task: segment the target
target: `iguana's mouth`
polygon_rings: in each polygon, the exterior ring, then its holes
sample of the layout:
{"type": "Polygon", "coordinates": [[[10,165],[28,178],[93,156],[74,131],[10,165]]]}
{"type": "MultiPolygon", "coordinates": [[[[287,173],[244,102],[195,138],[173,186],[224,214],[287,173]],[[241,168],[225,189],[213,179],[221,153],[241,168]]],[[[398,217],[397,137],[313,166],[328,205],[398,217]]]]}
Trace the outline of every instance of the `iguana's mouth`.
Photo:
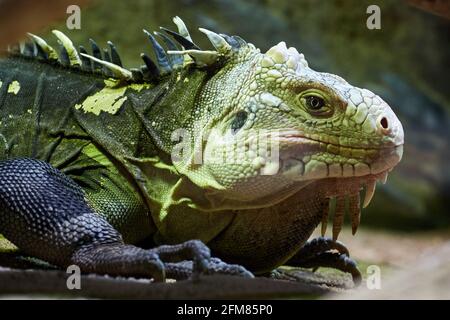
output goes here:
{"type": "Polygon", "coordinates": [[[270,134],[270,139],[279,144],[279,157],[283,163],[284,171],[290,171],[291,176],[296,180],[302,180],[302,181],[323,179],[328,178],[348,178],[375,175],[386,172],[394,167],[400,162],[403,152],[403,144],[399,145],[394,145],[387,143],[380,145],[382,146],[368,148],[359,146],[350,147],[343,145],[338,145],[306,137],[299,133],[289,132],[279,132],[274,134],[270,134]]]}
{"type": "Polygon", "coordinates": [[[391,150],[403,146],[403,144],[384,143],[378,144],[374,143],[362,143],[346,144],[329,141],[313,136],[309,136],[304,134],[299,131],[293,131],[285,131],[273,132],[269,134],[270,139],[275,140],[281,143],[294,145],[297,144],[312,144],[321,145],[322,149],[323,149],[330,153],[337,154],[344,152],[350,153],[353,157],[360,157],[362,152],[369,156],[371,156],[383,150],[391,150]]]}
{"type": "Polygon", "coordinates": [[[337,239],[342,228],[345,212],[349,214],[352,226],[352,233],[355,234],[360,223],[361,208],[367,207],[372,199],[376,188],[376,182],[386,183],[388,174],[401,159],[404,145],[387,145],[376,148],[352,147],[337,145],[303,136],[297,132],[283,132],[271,137],[280,142],[280,146],[285,145],[287,150],[284,156],[297,158],[304,163],[303,171],[299,179],[304,181],[313,180],[309,187],[314,188],[319,194],[327,200],[328,204],[322,213],[322,236],[326,233],[329,214],[334,212],[332,229],[333,239],[337,239]],[[334,156],[332,164],[323,162],[322,170],[308,171],[308,162],[305,162],[305,153],[309,157],[324,153],[334,156]],[[348,159],[352,159],[354,164],[348,165],[348,159]],[[350,166],[350,170],[344,170],[344,166],[350,166]],[[332,170],[332,166],[339,169],[332,170]]]}

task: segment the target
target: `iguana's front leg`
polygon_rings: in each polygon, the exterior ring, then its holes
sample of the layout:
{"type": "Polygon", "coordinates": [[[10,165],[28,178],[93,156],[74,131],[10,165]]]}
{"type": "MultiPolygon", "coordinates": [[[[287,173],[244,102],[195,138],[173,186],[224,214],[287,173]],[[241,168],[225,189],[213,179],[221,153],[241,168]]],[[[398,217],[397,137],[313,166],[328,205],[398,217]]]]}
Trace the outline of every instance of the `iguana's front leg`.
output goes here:
{"type": "MultiPolygon", "coordinates": [[[[188,274],[214,271],[217,263],[210,264],[210,250],[202,242],[194,240],[173,246],[165,246],[148,250],[125,244],[120,233],[109,224],[104,217],[94,212],[86,201],[82,189],[69,178],[45,162],[29,159],[17,159],[0,162],[0,233],[15,244],[25,253],[62,267],[74,264],[79,266],[83,272],[125,276],[146,277],[162,280],[168,275],[179,275],[180,263],[183,268],[182,279],[188,274]],[[188,265],[185,261],[192,261],[188,265]]],[[[224,263],[220,270],[235,270],[224,263]]],[[[237,270],[242,271],[241,266],[237,270]]]]}
{"type": "Polygon", "coordinates": [[[315,270],[320,267],[328,267],[337,269],[351,274],[354,282],[357,286],[361,281],[361,274],[357,268],[356,262],[349,257],[349,252],[343,243],[324,237],[321,237],[310,240],[285,264],[292,266],[308,268],[312,268],[315,270]]]}

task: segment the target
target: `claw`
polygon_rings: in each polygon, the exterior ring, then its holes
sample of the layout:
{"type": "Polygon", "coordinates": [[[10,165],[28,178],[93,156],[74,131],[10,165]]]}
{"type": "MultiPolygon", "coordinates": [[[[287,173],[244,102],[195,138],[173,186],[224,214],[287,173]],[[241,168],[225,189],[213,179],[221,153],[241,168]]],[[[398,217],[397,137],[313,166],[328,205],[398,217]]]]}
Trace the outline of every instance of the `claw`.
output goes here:
{"type": "Polygon", "coordinates": [[[255,276],[243,266],[235,264],[228,264],[224,262],[218,258],[211,258],[210,261],[207,274],[225,274],[239,276],[247,278],[254,278],[255,276]]]}
{"type": "Polygon", "coordinates": [[[354,260],[343,254],[344,255],[340,255],[339,259],[342,263],[343,265],[343,271],[350,273],[355,287],[357,287],[361,284],[362,280],[362,276],[359,270],[358,270],[356,262],[354,260]]]}
{"type": "MultiPolygon", "coordinates": [[[[331,267],[351,274],[355,284],[359,284],[361,280],[361,275],[354,260],[350,258],[349,252],[343,243],[327,238],[320,237],[308,241],[287,263],[287,265],[305,268],[313,268],[313,273],[320,267],[331,267]]],[[[342,201],[337,200],[337,208],[342,201]]]]}
{"type": "Polygon", "coordinates": [[[153,255],[155,256],[151,259],[155,261],[152,262],[152,267],[154,267],[156,271],[154,272],[153,273],[153,277],[152,277],[154,282],[165,282],[166,280],[166,275],[164,263],[161,261],[157,255],[153,255]]]}

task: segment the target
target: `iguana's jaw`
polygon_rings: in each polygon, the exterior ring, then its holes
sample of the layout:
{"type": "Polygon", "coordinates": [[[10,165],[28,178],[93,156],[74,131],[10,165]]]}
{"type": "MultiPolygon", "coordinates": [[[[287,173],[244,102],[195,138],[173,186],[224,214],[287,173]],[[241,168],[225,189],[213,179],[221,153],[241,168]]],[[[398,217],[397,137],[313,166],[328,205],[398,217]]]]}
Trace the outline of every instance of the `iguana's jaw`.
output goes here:
{"type": "Polygon", "coordinates": [[[399,163],[402,157],[403,149],[403,142],[400,144],[387,143],[378,147],[369,147],[361,145],[352,145],[354,146],[334,144],[327,139],[314,139],[305,134],[300,131],[292,130],[283,130],[271,135],[270,139],[278,144],[280,149],[281,170],[284,175],[290,175],[294,181],[302,181],[315,180],[325,178],[342,178],[359,177],[369,175],[376,175],[390,170],[399,163]]]}
{"type": "Polygon", "coordinates": [[[403,150],[403,144],[395,145],[391,143],[378,148],[371,148],[354,146],[352,147],[332,144],[327,142],[312,139],[297,130],[281,131],[274,139],[280,144],[281,169],[282,173],[299,182],[309,181],[308,187],[315,189],[320,196],[328,200],[328,205],[322,213],[322,236],[326,231],[329,211],[334,211],[333,232],[333,238],[336,240],[342,227],[344,213],[348,212],[351,218],[352,226],[353,235],[359,226],[361,209],[360,205],[361,193],[365,189],[362,205],[364,209],[368,206],[375,192],[376,182],[386,183],[388,173],[401,161],[403,150]]]}

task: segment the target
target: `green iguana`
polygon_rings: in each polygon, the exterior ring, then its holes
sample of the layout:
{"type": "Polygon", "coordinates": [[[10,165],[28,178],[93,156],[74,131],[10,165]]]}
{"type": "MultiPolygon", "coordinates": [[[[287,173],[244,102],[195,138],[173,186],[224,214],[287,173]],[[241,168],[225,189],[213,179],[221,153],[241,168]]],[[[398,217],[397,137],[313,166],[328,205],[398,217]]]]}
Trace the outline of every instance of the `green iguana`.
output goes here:
{"type": "Polygon", "coordinates": [[[25,253],[61,267],[76,264],[84,272],[128,276],[181,279],[200,273],[223,273],[249,276],[266,273],[283,264],[314,268],[326,266],[350,272],[357,281],[360,275],[345,246],[337,240],[346,211],[350,214],[354,234],[360,222],[360,192],[365,187],[364,207],[368,205],[374,193],[376,180],[386,181],[387,174],[402,159],[403,127],[391,109],[380,97],[367,90],[354,87],[338,76],[311,70],[303,54],[281,42],[264,53],[239,37],[219,34],[202,28],[215,50],[202,50],[192,40],[184,23],[176,16],[177,32],[163,28],[163,33],[155,32],[167,49],[145,30],[155,53],[156,63],[145,54],[140,55],[146,64],[136,69],[125,69],[114,45],[108,41],[109,50],[101,50],[92,39],[92,56],[82,47],[77,50],[69,38],[59,31],[53,31],[60,44],[58,52],[39,37],[31,34],[32,42],[10,49],[9,55],[0,60],[0,232],[25,253]],[[333,237],[307,240],[321,221],[324,236],[329,212],[334,212],[333,237]]]}

